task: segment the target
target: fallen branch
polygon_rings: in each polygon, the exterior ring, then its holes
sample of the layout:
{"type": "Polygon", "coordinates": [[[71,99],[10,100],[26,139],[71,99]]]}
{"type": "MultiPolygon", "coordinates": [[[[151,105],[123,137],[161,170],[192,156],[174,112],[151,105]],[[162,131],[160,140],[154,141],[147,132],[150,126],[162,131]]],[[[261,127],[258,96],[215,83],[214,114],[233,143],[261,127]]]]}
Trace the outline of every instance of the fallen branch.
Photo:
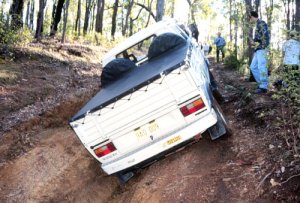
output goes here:
{"type": "Polygon", "coordinates": [[[263,136],[264,138],[268,132],[269,134],[269,130],[271,126],[272,125],[267,125],[266,129],[265,127],[265,132],[263,136]]]}
{"type": "Polygon", "coordinates": [[[284,131],[284,138],[288,147],[290,148],[290,144],[288,140],[288,137],[286,132],[287,132],[286,126],[287,126],[284,114],[285,110],[284,112],[283,104],[281,104],[281,111],[283,123],[284,131]]]}
{"type": "Polygon", "coordinates": [[[295,133],[293,123],[293,119],[292,114],[290,109],[292,108],[289,102],[288,103],[288,110],[289,118],[291,122],[290,127],[291,133],[293,137],[293,146],[295,154],[298,154],[298,149],[297,144],[298,146],[296,135],[295,137],[295,133]]]}
{"type": "Polygon", "coordinates": [[[222,179],[225,183],[226,182],[230,181],[234,179],[238,179],[248,175],[253,175],[250,173],[245,173],[237,177],[231,178],[224,178],[222,179]]]}
{"type": "Polygon", "coordinates": [[[300,176],[300,174],[295,174],[297,175],[294,175],[290,177],[286,180],[280,183],[281,185],[286,183],[290,180],[295,177],[300,176]]]}
{"type": "Polygon", "coordinates": [[[256,188],[257,189],[259,189],[261,186],[265,181],[273,172],[275,169],[275,167],[262,179],[256,188]]]}

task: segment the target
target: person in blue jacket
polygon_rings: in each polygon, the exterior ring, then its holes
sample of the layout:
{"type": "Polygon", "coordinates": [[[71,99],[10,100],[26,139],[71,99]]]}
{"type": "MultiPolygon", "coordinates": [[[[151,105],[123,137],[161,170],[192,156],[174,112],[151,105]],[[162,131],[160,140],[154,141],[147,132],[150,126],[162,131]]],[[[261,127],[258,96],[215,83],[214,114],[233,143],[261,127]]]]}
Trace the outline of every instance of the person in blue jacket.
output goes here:
{"type": "Polygon", "coordinates": [[[224,38],[222,37],[220,31],[219,33],[218,31],[217,36],[214,41],[214,43],[216,46],[216,52],[217,58],[217,62],[219,62],[219,55],[221,51],[222,54],[222,61],[224,61],[225,55],[225,48],[226,42],[224,38]]]}
{"type": "Polygon", "coordinates": [[[268,89],[268,79],[267,58],[267,49],[270,43],[270,35],[269,31],[268,26],[265,21],[259,19],[258,17],[258,13],[255,11],[251,11],[250,14],[250,22],[252,23],[256,23],[255,34],[254,39],[250,39],[253,47],[255,51],[250,67],[251,70],[255,79],[258,84],[258,89],[255,90],[255,93],[259,94],[262,93],[266,93],[268,89]]]}

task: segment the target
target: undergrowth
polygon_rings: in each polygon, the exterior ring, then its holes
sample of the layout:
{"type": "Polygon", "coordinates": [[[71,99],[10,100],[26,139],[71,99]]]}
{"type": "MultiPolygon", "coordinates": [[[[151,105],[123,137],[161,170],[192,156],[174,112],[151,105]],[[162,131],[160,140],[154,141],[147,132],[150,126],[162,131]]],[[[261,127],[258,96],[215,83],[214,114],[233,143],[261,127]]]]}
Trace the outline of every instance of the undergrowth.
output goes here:
{"type": "Polygon", "coordinates": [[[7,25],[4,18],[0,18],[0,46],[4,46],[17,45],[15,44],[21,45],[25,45],[29,43],[33,39],[31,31],[25,26],[24,28],[18,29],[14,29],[10,26],[7,25]]]}
{"type": "Polygon", "coordinates": [[[292,150],[295,158],[299,159],[300,157],[300,97],[300,72],[299,68],[293,68],[292,66],[288,66],[280,69],[277,74],[278,78],[282,80],[281,84],[277,85],[278,89],[272,97],[279,102],[281,106],[281,112],[279,116],[278,122],[282,127],[281,136],[284,140],[289,150],[292,150]]]}

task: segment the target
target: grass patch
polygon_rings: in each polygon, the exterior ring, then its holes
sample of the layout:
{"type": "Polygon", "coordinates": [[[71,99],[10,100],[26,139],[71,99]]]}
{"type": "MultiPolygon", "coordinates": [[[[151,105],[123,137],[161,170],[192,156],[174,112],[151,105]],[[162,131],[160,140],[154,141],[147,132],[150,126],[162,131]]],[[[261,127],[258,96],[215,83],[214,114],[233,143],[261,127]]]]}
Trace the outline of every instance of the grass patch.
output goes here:
{"type": "Polygon", "coordinates": [[[19,74],[17,72],[8,70],[0,70],[0,83],[1,85],[5,85],[14,84],[18,78],[19,76],[19,74]]]}

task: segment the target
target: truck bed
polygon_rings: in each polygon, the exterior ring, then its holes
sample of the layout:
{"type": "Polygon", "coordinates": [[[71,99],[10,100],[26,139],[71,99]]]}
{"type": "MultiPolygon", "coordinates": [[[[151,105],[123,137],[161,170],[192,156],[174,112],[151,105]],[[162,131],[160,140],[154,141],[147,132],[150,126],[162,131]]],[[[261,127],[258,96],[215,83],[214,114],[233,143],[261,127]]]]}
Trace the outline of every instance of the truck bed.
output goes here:
{"type": "Polygon", "coordinates": [[[176,49],[170,50],[158,57],[154,58],[146,63],[141,65],[129,72],[122,78],[118,80],[104,88],[93,97],[79,112],[74,115],[71,121],[74,121],[84,117],[86,113],[90,113],[94,111],[98,110],[104,107],[122,97],[132,92],[148,83],[153,81],[160,77],[161,74],[166,74],[184,64],[184,60],[185,60],[188,49],[189,44],[187,43],[180,47],[176,47],[176,49]]]}

